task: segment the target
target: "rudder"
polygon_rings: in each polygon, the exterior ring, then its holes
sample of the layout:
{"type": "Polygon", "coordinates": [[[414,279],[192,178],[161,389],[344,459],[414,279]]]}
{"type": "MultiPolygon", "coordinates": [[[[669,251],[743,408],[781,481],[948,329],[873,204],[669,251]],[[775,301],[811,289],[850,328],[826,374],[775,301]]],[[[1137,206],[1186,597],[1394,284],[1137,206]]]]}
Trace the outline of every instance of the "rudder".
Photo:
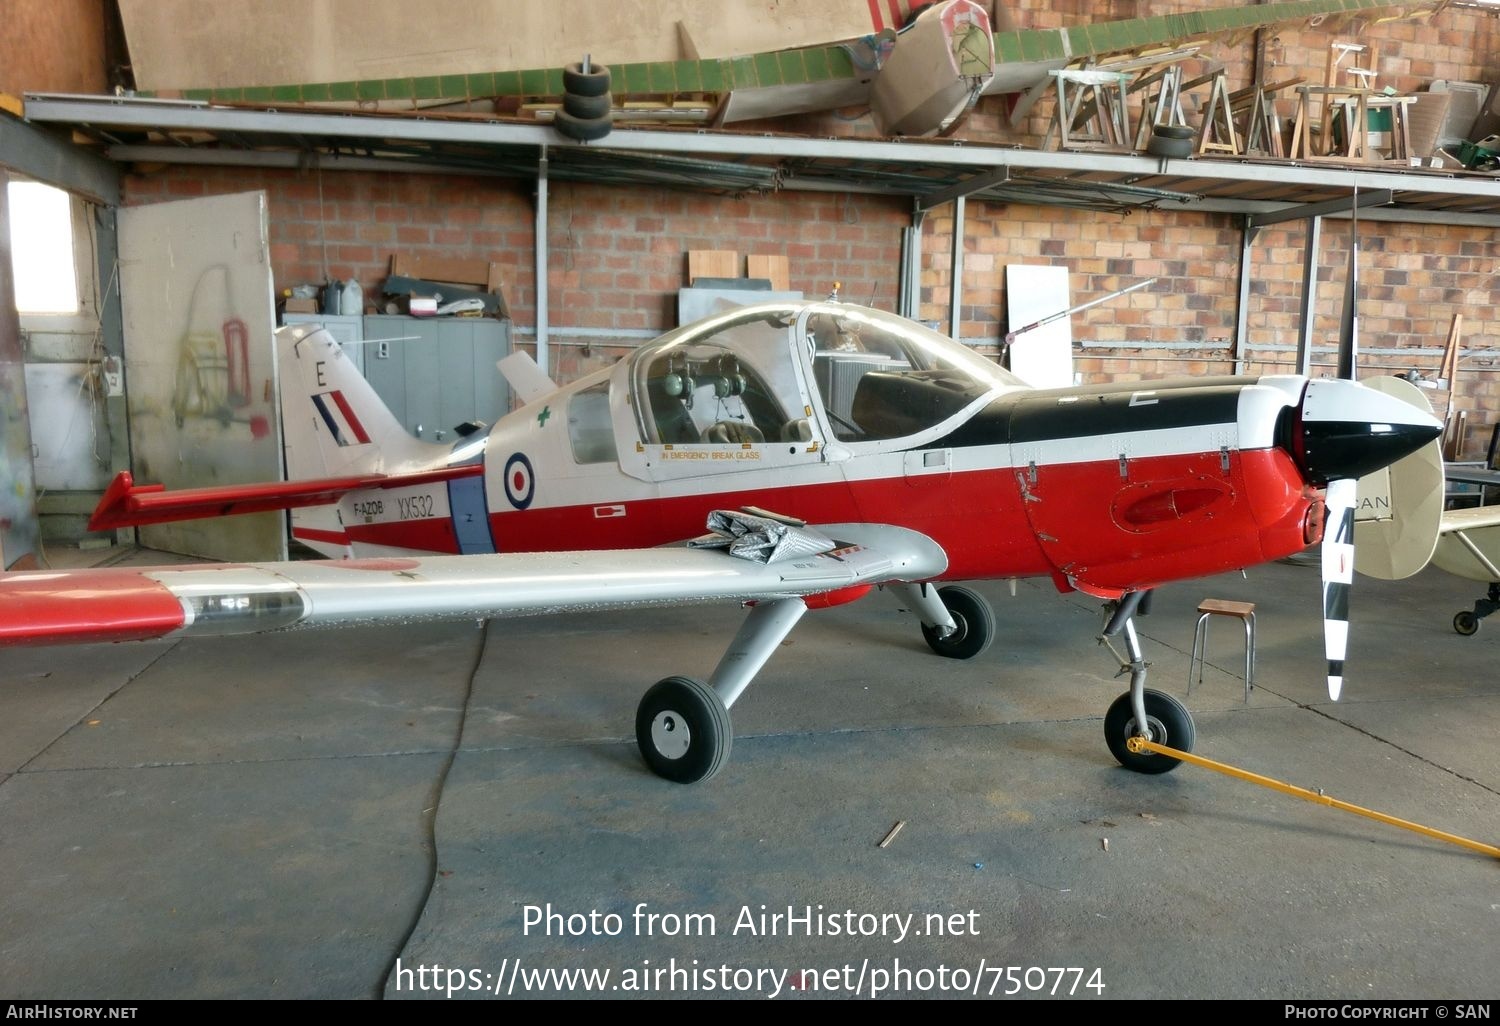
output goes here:
{"type": "Polygon", "coordinates": [[[284,326],[277,331],[283,434],[288,478],[293,480],[391,472],[415,459],[430,458],[429,446],[407,433],[328,331],[314,324],[284,326]]]}

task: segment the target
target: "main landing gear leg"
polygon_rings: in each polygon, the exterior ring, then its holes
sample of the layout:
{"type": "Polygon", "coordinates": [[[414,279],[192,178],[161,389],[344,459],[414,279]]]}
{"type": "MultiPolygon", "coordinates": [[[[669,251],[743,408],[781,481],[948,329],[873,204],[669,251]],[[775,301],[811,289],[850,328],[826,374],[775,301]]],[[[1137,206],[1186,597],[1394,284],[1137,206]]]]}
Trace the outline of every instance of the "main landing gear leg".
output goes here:
{"type": "Polygon", "coordinates": [[[1147,774],[1165,773],[1180,765],[1180,760],[1151,752],[1131,753],[1127,741],[1140,734],[1155,742],[1189,752],[1193,749],[1195,731],[1192,719],[1185,707],[1170,695],[1145,688],[1148,669],[1132,619],[1147,592],[1129,592],[1114,604],[1110,618],[1099,638],[1121,662],[1120,674],[1130,673],[1130,691],[1118,697],[1107,710],[1104,726],[1107,744],[1112,754],[1128,769],[1147,774]],[[1122,658],[1111,640],[1122,633],[1125,639],[1126,655],[1122,658]]]}
{"type": "Polygon", "coordinates": [[[649,768],[658,775],[678,783],[691,783],[713,777],[727,761],[732,747],[733,733],[729,710],[808,609],[802,598],[788,598],[758,603],[752,609],[707,684],[688,677],[674,676],[663,679],[646,692],[637,709],[636,726],[638,746],[649,768]]]}

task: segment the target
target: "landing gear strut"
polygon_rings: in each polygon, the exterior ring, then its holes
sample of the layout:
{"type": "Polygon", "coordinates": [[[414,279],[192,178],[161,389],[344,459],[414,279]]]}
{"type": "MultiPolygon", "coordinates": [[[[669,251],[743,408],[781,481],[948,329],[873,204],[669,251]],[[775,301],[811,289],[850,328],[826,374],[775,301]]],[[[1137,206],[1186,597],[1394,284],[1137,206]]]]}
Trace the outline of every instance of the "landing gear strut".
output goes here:
{"type": "Polygon", "coordinates": [[[1107,745],[1114,756],[1126,768],[1145,774],[1161,774],[1176,768],[1182,760],[1150,752],[1134,753],[1128,746],[1129,739],[1138,735],[1185,752],[1191,752],[1195,738],[1194,724],[1186,708],[1169,694],[1145,688],[1148,664],[1144,660],[1133,618],[1147,592],[1130,592],[1111,605],[1111,615],[1099,638],[1120,661],[1120,674],[1130,673],[1130,690],[1116,699],[1107,711],[1104,727],[1107,745]],[[1123,632],[1126,652],[1123,657],[1115,648],[1111,640],[1123,632]]]}
{"type": "Polygon", "coordinates": [[[666,677],[648,690],[637,707],[636,724],[637,744],[648,767],[659,776],[678,783],[692,783],[713,777],[727,761],[732,748],[733,732],[729,710],[808,608],[800,597],[762,602],[753,607],[708,683],[681,676],[666,677]]]}

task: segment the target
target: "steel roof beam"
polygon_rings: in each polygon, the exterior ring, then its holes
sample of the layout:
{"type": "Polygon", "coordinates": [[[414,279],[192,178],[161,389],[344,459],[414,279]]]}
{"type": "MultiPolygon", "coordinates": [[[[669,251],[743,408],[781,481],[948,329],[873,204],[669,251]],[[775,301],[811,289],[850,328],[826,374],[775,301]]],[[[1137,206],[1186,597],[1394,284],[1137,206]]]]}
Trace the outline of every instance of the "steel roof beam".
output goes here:
{"type": "MultiPolygon", "coordinates": [[[[1082,157],[1076,153],[1019,149],[966,142],[923,140],[900,141],[816,138],[719,132],[617,129],[604,140],[588,144],[569,143],[550,126],[324,112],[262,110],[218,107],[185,101],[148,101],[135,98],[29,95],[25,108],[32,121],[119,129],[258,133],[290,137],[294,135],[531,148],[552,147],[555,153],[584,146],[595,152],[785,158],[885,163],[1000,175],[1003,168],[1078,172],[1082,157]]],[[[1500,180],[1434,173],[1211,159],[1176,159],[1090,152],[1086,157],[1089,173],[1126,176],[1128,184],[1147,183],[1158,189],[1170,189],[1174,179],[1369,191],[1385,189],[1409,194],[1466,197],[1500,203],[1500,180]]]]}

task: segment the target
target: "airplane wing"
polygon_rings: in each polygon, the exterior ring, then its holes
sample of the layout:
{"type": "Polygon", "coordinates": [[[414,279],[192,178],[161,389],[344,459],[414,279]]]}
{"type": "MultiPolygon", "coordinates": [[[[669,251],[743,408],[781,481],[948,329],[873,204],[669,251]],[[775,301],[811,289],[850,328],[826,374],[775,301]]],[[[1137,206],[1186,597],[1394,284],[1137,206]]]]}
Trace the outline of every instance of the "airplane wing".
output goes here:
{"type": "Polygon", "coordinates": [[[1500,506],[1493,505],[1451,510],[1442,513],[1438,542],[1431,563],[1456,576],[1488,583],[1500,580],[1500,506]]]}
{"type": "Polygon", "coordinates": [[[887,582],[929,580],[945,571],[948,559],[939,545],[915,531],[887,525],[842,524],[812,528],[789,526],[771,546],[747,545],[743,532],[677,548],[395,558],[23,572],[0,575],[0,645],[39,645],[255,633],[287,629],[427,620],[511,617],[569,611],[765,600],[836,593],[887,582]]]}
{"type": "Polygon", "coordinates": [[[122,470],[113,480],[90,518],[88,530],[96,531],[230,515],[331,504],[350,491],[402,487],[482,474],[483,466],[476,463],[434,469],[418,473],[394,475],[371,474],[296,481],[217,486],[168,491],[163,484],[136,485],[130,472],[122,470]]]}

